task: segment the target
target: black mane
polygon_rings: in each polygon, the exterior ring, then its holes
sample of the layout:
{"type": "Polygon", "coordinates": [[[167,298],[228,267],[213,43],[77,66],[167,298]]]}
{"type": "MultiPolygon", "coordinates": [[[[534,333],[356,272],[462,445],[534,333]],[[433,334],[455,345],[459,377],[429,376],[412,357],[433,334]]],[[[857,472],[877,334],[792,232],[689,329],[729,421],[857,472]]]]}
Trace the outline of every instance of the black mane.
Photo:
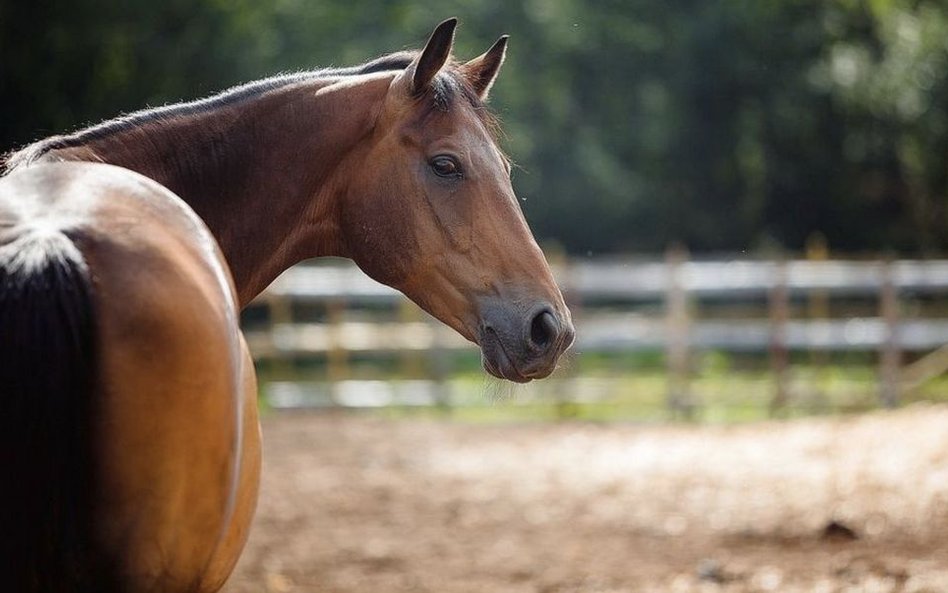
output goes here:
{"type": "Polygon", "coordinates": [[[79,146],[156,121],[201,113],[237,104],[267,92],[295,83],[321,78],[343,77],[404,70],[417,55],[413,52],[399,52],[381,57],[359,66],[344,68],[333,68],[282,74],[236,86],[206,98],[145,109],[120,116],[66,135],[57,135],[38,141],[8,155],[0,163],[0,173],[7,173],[18,167],[27,165],[37,160],[50,151],[79,146]]]}

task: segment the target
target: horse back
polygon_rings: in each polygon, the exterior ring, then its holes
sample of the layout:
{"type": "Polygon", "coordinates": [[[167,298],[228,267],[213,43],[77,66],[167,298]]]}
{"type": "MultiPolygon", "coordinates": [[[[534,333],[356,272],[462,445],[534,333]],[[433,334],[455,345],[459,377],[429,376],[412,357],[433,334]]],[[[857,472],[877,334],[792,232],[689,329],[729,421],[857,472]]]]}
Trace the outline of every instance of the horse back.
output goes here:
{"type": "MultiPolygon", "coordinates": [[[[53,525],[23,562],[64,564],[60,569],[10,566],[11,577],[20,577],[26,591],[65,590],[196,591],[228,527],[235,503],[241,449],[243,388],[248,372],[238,329],[236,301],[227,268],[209,232],[184,203],[160,185],[127,170],[102,164],[58,163],[26,168],[0,180],[0,247],[17,266],[7,266],[0,323],[25,312],[47,321],[46,331],[0,326],[7,349],[35,353],[2,376],[19,391],[0,401],[0,406],[18,406],[15,420],[35,428],[18,434],[19,448],[1,458],[8,468],[20,471],[30,464],[29,450],[65,427],[64,443],[49,455],[56,465],[76,473],[71,482],[45,476],[64,490],[56,494],[63,500],[75,496],[74,516],[63,512],[62,500],[31,503],[9,496],[3,506],[25,504],[33,515],[14,520],[3,514],[5,539],[30,538],[5,528],[26,530],[32,521],[53,525]],[[59,555],[43,552],[64,543],[44,541],[50,534],[74,532],[66,543],[84,551],[59,555]],[[36,291],[15,292],[6,285],[8,279],[39,278],[36,291]],[[43,279],[51,265],[67,268],[58,284],[43,279]],[[73,408],[23,404],[36,400],[68,402],[73,408]],[[57,375],[62,379],[51,385],[21,379],[57,375]],[[59,296],[38,303],[35,295],[47,291],[59,296]],[[85,327],[78,339],[65,331],[73,326],[85,327]],[[58,334],[67,345],[50,352],[58,334]],[[85,313],[69,312],[71,305],[85,313]]],[[[36,487],[41,481],[23,486],[20,495],[36,487]]]]}

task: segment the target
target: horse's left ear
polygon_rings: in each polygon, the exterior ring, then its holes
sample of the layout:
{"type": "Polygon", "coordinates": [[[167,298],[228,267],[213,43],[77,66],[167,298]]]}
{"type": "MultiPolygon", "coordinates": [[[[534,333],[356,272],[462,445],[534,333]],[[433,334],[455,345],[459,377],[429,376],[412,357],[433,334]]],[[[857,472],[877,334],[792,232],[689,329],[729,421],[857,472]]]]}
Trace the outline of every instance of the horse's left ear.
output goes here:
{"type": "Polygon", "coordinates": [[[461,66],[461,71],[482,100],[486,99],[504,61],[509,36],[504,35],[485,53],[461,66]]]}
{"type": "Polygon", "coordinates": [[[447,61],[452,49],[455,30],[458,22],[457,18],[450,18],[439,24],[432,33],[425,47],[409,68],[412,73],[412,80],[411,93],[416,96],[422,94],[447,61]]]}

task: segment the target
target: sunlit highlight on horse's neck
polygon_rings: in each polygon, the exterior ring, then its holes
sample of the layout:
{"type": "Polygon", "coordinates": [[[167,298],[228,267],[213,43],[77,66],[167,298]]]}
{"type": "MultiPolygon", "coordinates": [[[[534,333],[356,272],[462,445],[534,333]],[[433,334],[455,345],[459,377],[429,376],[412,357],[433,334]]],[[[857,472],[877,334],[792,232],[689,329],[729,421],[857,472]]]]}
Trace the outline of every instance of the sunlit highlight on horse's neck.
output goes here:
{"type": "Polygon", "coordinates": [[[245,305],[285,269],[303,259],[324,255],[345,255],[337,223],[338,199],[345,189],[345,177],[339,169],[349,153],[371,130],[394,73],[386,72],[360,76],[316,78],[270,90],[242,101],[212,109],[155,121],[75,147],[51,152],[47,158],[100,161],[125,167],[152,178],[181,196],[207,224],[218,241],[233,273],[241,305],[245,305]]]}

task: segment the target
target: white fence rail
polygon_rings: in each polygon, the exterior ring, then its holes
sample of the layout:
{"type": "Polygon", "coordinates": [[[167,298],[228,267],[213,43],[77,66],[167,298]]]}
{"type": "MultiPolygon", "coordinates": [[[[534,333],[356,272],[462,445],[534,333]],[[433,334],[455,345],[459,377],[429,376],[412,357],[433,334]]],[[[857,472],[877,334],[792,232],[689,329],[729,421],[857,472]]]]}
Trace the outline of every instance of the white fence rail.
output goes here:
{"type": "MultiPolygon", "coordinates": [[[[713,296],[738,297],[765,295],[777,285],[781,265],[786,265],[786,285],[792,293],[826,291],[836,295],[860,295],[877,294],[882,286],[889,267],[895,289],[914,292],[948,295],[948,260],[900,260],[889,263],[877,261],[819,261],[793,260],[785,262],[743,260],[682,262],[678,272],[682,289],[697,297],[713,296]]],[[[672,270],[667,262],[625,260],[580,261],[566,265],[554,266],[558,281],[565,291],[580,298],[585,302],[599,300],[643,300],[663,298],[669,290],[672,270]]],[[[398,292],[367,277],[354,265],[340,262],[334,265],[305,265],[292,268],[275,281],[266,294],[304,301],[319,301],[341,299],[354,303],[364,302],[395,303],[400,297],[398,292]]]]}
{"type": "MultiPolygon", "coordinates": [[[[923,261],[905,260],[891,262],[867,261],[819,261],[793,260],[785,262],[742,260],[723,261],[696,261],[682,262],[676,271],[682,289],[695,297],[743,298],[763,295],[777,287],[783,272],[787,289],[794,295],[822,290],[835,295],[856,295],[877,294],[889,273],[896,288],[905,291],[948,294],[948,260],[923,261]]],[[[563,270],[562,280],[567,289],[576,291],[586,299],[637,299],[660,298],[668,292],[672,270],[668,262],[609,261],[576,263],[563,270]]]]}
{"type": "MultiPolygon", "coordinates": [[[[878,351],[881,398],[888,405],[898,402],[900,391],[947,371],[948,359],[943,346],[948,343],[948,260],[849,261],[831,260],[756,261],[752,260],[686,261],[684,252],[671,252],[665,261],[607,260],[573,262],[555,267],[555,273],[575,313],[578,352],[614,352],[660,349],[666,351],[672,392],[686,389],[691,351],[705,349],[770,353],[779,401],[790,351],[878,351]],[[908,367],[901,367],[901,352],[936,353],[908,367]],[[840,316],[838,312],[852,309],[828,305],[848,300],[860,301],[859,316],[840,316]],[[719,317],[702,309],[714,310],[741,302],[741,313],[719,317]],[[904,310],[907,302],[926,302],[923,312],[904,310]]],[[[451,331],[420,314],[399,293],[368,278],[351,263],[339,262],[328,265],[303,265],[285,272],[253,305],[268,308],[268,322],[246,332],[255,358],[276,359],[327,356],[331,377],[346,378],[346,359],[350,353],[436,353],[475,348],[451,331]],[[293,312],[300,307],[324,307],[328,313],[322,322],[301,322],[293,312]],[[389,310],[387,320],[367,319],[370,315],[350,312],[389,310]],[[391,310],[400,311],[392,320],[391,310]]],[[[669,393],[672,407],[679,395],[669,393]]]]}

